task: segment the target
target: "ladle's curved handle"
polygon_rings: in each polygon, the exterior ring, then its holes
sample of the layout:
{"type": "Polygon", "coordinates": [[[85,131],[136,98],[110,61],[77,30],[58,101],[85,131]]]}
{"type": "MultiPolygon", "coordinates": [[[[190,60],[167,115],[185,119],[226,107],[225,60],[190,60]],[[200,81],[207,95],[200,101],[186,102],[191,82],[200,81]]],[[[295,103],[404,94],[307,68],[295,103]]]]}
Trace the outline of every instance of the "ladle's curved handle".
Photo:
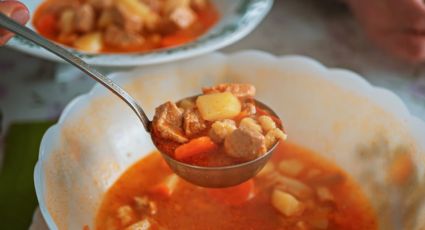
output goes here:
{"type": "Polygon", "coordinates": [[[98,82],[107,88],[126,102],[138,116],[147,132],[150,132],[150,122],[143,110],[131,96],[118,85],[112,81],[112,80],[100,73],[82,60],[71,53],[65,49],[47,40],[28,28],[17,23],[8,17],[1,13],[0,14],[0,26],[23,37],[48,50],[60,57],[66,61],[72,64],[84,72],[98,82]]]}

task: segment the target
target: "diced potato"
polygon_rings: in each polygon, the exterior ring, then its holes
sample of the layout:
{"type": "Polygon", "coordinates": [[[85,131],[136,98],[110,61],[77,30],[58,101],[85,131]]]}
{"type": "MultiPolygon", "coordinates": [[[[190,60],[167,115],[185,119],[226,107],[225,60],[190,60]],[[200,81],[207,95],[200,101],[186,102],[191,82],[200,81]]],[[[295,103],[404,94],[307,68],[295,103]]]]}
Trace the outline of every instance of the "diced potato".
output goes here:
{"type": "Polygon", "coordinates": [[[177,186],[180,179],[179,178],[176,174],[173,174],[165,178],[165,180],[161,183],[152,188],[152,192],[157,193],[166,197],[170,197],[174,191],[177,186]]]}
{"type": "Polygon", "coordinates": [[[225,137],[231,133],[236,129],[236,125],[234,121],[229,119],[226,119],[222,121],[215,121],[211,126],[209,133],[210,138],[216,143],[220,143],[224,141],[225,137]]]}
{"type": "Polygon", "coordinates": [[[61,33],[66,34],[68,34],[74,31],[74,24],[73,26],[75,15],[75,11],[71,9],[66,9],[61,13],[59,21],[59,27],[61,31],[61,33]]]}
{"type": "Polygon", "coordinates": [[[279,172],[289,176],[295,176],[299,175],[304,168],[304,166],[300,161],[293,159],[284,159],[279,163],[278,168],[279,172]]]}
{"type": "Polygon", "coordinates": [[[318,199],[322,202],[332,202],[334,201],[334,197],[330,190],[326,187],[321,187],[323,186],[316,188],[316,192],[318,199]]]}
{"type": "Polygon", "coordinates": [[[134,221],[136,217],[136,215],[133,209],[128,205],[124,205],[124,206],[119,207],[117,211],[117,217],[120,221],[122,225],[127,225],[134,221]]]}
{"type": "Polygon", "coordinates": [[[237,97],[232,94],[228,92],[218,93],[199,96],[196,101],[196,105],[204,120],[214,121],[233,118],[239,114],[241,110],[241,106],[240,102],[237,97]]]}
{"type": "Polygon", "coordinates": [[[263,115],[258,118],[258,121],[260,124],[265,133],[266,133],[271,130],[277,127],[276,126],[276,125],[272,118],[269,116],[263,115]]]}
{"type": "Polygon", "coordinates": [[[78,38],[74,43],[74,47],[80,50],[86,51],[89,52],[99,52],[102,48],[102,37],[100,32],[92,32],[94,33],[89,33],[78,38]]]}
{"type": "Polygon", "coordinates": [[[271,202],[273,206],[274,207],[282,214],[288,217],[289,217],[300,214],[303,210],[302,203],[298,201],[295,197],[290,194],[277,189],[275,189],[272,194],[272,198],[271,202]]]}
{"type": "Polygon", "coordinates": [[[178,27],[182,28],[186,28],[193,24],[193,23],[196,19],[196,15],[190,7],[178,7],[171,13],[170,18],[178,27]]]}
{"type": "Polygon", "coordinates": [[[124,229],[127,230],[147,230],[151,229],[151,224],[149,220],[147,219],[142,219],[142,220],[135,223],[124,229]]]}
{"type": "Polygon", "coordinates": [[[276,188],[277,188],[283,191],[290,193],[300,199],[306,199],[310,198],[314,195],[314,191],[307,185],[301,181],[296,179],[280,175],[277,181],[277,183],[276,188]]]}
{"type": "Polygon", "coordinates": [[[283,131],[277,128],[275,128],[271,130],[267,132],[267,133],[265,136],[265,142],[267,149],[270,149],[274,145],[280,140],[286,140],[287,136],[283,131]]]}
{"type": "Polygon", "coordinates": [[[244,128],[255,131],[259,133],[262,133],[262,129],[260,125],[253,119],[249,117],[245,117],[247,118],[244,118],[240,121],[239,126],[240,128],[244,128]]]}
{"type": "Polygon", "coordinates": [[[273,163],[269,161],[269,162],[266,163],[266,164],[260,171],[257,175],[257,176],[262,177],[271,173],[272,171],[273,173],[274,168],[275,168],[273,163]]]}

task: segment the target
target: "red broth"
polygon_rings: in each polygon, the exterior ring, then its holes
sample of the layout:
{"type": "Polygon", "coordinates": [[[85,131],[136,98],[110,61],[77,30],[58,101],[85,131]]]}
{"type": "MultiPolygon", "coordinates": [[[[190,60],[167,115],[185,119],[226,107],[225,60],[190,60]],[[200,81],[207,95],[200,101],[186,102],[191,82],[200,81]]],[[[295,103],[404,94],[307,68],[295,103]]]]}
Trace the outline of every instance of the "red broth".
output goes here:
{"type": "MultiPolygon", "coordinates": [[[[195,10],[196,17],[196,21],[187,28],[181,29],[171,28],[170,25],[158,25],[162,26],[161,31],[167,31],[167,34],[143,32],[140,34],[147,41],[140,45],[121,47],[112,46],[104,43],[99,53],[115,53],[138,52],[147,52],[153,50],[164,48],[168,48],[186,44],[195,40],[209,30],[213,26],[216,24],[219,18],[219,13],[216,8],[212,3],[207,2],[205,7],[195,10]]],[[[47,38],[58,43],[75,48],[73,44],[77,36],[80,36],[84,34],[74,34],[61,38],[59,31],[60,10],[54,10],[61,7],[51,7],[52,5],[57,3],[62,4],[63,0],[46,0],[36,9],[32,22],[37,32],[47,38]]],[[[85,2],[83,1],[75,1],[78,2],[85,2]]]]}
{"type": "Polygon", "coordinates": [[[235,187],[223,189],[209,189],[195,186],[175,176],[164,162],[159,153],[155,152],[150,154],[129,168],[105,194],[96,218],[96,229],[103,230],[125,229],[130,230],[142,225],[150,225],[150,229],[245,229],[342,229],[346,230],[362,229],[369,230],[378,229],[377,219],[371,205],[361,190],[360,186],[347,174],[334,164],[313,152],[291,143],[283,142],[278,147],[270,162],[255,178],[235,187]],[[271,197],[276,189],[286,192],[296,199],[301,208],[294,214],[286,215],[277,209],[271,197]],[[309,192],[303,194],[299,190],[291,188],[292,184],[280,184],[281,177],[289,178],[303,184],[309,192]],[[282,162],[294,162],[298,162],[297,167],[282,169],[282,162]],[[136,200],[144,199],[148,205],[142,206],[136,200]],[[329,193],[324,195],[323,189],[329,193]],[[172,185],[167,188],[164,184],[172,185]],[[173,180],[170,184],[170,175],[173,180]]]}

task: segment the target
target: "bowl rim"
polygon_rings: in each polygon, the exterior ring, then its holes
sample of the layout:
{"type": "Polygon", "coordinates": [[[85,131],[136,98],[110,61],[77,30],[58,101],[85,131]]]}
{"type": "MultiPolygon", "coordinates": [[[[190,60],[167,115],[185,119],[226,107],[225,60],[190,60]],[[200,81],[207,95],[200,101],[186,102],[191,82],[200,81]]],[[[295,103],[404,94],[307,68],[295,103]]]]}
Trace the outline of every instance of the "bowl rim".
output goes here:
{"type": "MultiPolygon", "coordinates": [[[[80,52],[74,49],[64,46],[68,51],[81,58],[86,62],[92,65],[110,67],[120,67],[157,64],[193,57],[219,49],[234,43],[245,37],[257,27],[271,10],[274,0],[241,0],[234,11],[226,17],[220,18],[219,22],[209,30],[205,34],[191,42],[179,46],[145,52],[125,53],[92,54],[88,53],[80,52]],[[220,27],[220,22],[226,22],[220,27]],[[218,27],[222,28],[216,31],[218,27]],[[225,18],[229,20],[222,20],[225,18]]],[[[16,36],[5,45],[12,48],[44,59],[64,63],[63,60],[39,46],[34,44],[19,36],[16,36]]]]}
{"type": "MultiPolygon", "coordinates": [[[[367,97],[383,108],[387,108],[391,107],[391,111],[397,118],[401,118],[406,124],[413,137],[417,138],[422,142],[418,142],[425,150],[425,121],[410,113],[401,98],[389,90],[381,87],[371,85],[369,82],[353,71],[339,68],[328,68],[319,62],[309,57],[298,55],[290,55],[278,56],[258,50],[246,50],[228,54],[217,52],[211,53],[201,57],[206,60],[216,57],[224,58],[227,62],[232,59],[236,59],[242,57],[247,57],[256,58],[263,61],[282,62],[288,62],[302,64],[301,66],[312,68],[319,73],[314,77],[322,78],[331,83],[335,83],[344,88],[367,97]]],[[[36,194],[39,203],[39,207],[43,217],[48,225],[49,229],[58,229],[47,208],[43,194],[45,186],[43,178],[43,163],[48,153],[47,143],[54,137],[60,135],[61,127],[75,105],[89,101],[96,93],[96,89],[103,86],[97,83],[86,93],[78,96],[69,102],[61,114],[58,122],[53,125],[44,133],[40,146],[38,160],[34,169],[34,182],[36,194]]],[[[129,71],[116,72],[108,75],[111,79],[121,84],[129,80],[127,76],[133,76],[142,77],[140,67],[129,71]]],[[[186,63],[192,60],[185,60],[186,63]]]]}

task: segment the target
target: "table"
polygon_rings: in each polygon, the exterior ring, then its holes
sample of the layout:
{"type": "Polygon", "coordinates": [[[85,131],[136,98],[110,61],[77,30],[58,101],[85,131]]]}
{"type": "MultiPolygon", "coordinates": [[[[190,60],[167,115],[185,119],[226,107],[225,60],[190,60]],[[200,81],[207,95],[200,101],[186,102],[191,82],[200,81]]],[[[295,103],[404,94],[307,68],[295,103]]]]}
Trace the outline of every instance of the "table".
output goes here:
{"type": "MultiPolygon", "coordinates": [[[[222,50],[224,52],[233,52],[245,49],[260,49],[278,55],[285,55],[292,54],[309,56],[330,67],[350,69],[365,77],[371,84],[389,89],[398,95],[404,102],[411,113],[425,120],[425,66],[405,63],[390,56],[377,48],[367,40],[361,29],[345,7],[330,1],[304,0],[277,0],[271,12],[254,32],[237,43],[222,50]]],[[[3,127],[8,127],[12,122],[56,119],[66,104],[74,97],[89,90],[95,82],[75,71],[75,77],[69,81],[66,76],[54,77],[58,71],[57,64],[26,55],[6,48],[0,48],[0,107],[3,112],[4,118],[2,122],[3,127]]],[[[41,217],[36,213],[35,222],[39,223],[41,217]]],[[[42,224],[38,227],[32,229],[45,229],[42,224]]]]}

